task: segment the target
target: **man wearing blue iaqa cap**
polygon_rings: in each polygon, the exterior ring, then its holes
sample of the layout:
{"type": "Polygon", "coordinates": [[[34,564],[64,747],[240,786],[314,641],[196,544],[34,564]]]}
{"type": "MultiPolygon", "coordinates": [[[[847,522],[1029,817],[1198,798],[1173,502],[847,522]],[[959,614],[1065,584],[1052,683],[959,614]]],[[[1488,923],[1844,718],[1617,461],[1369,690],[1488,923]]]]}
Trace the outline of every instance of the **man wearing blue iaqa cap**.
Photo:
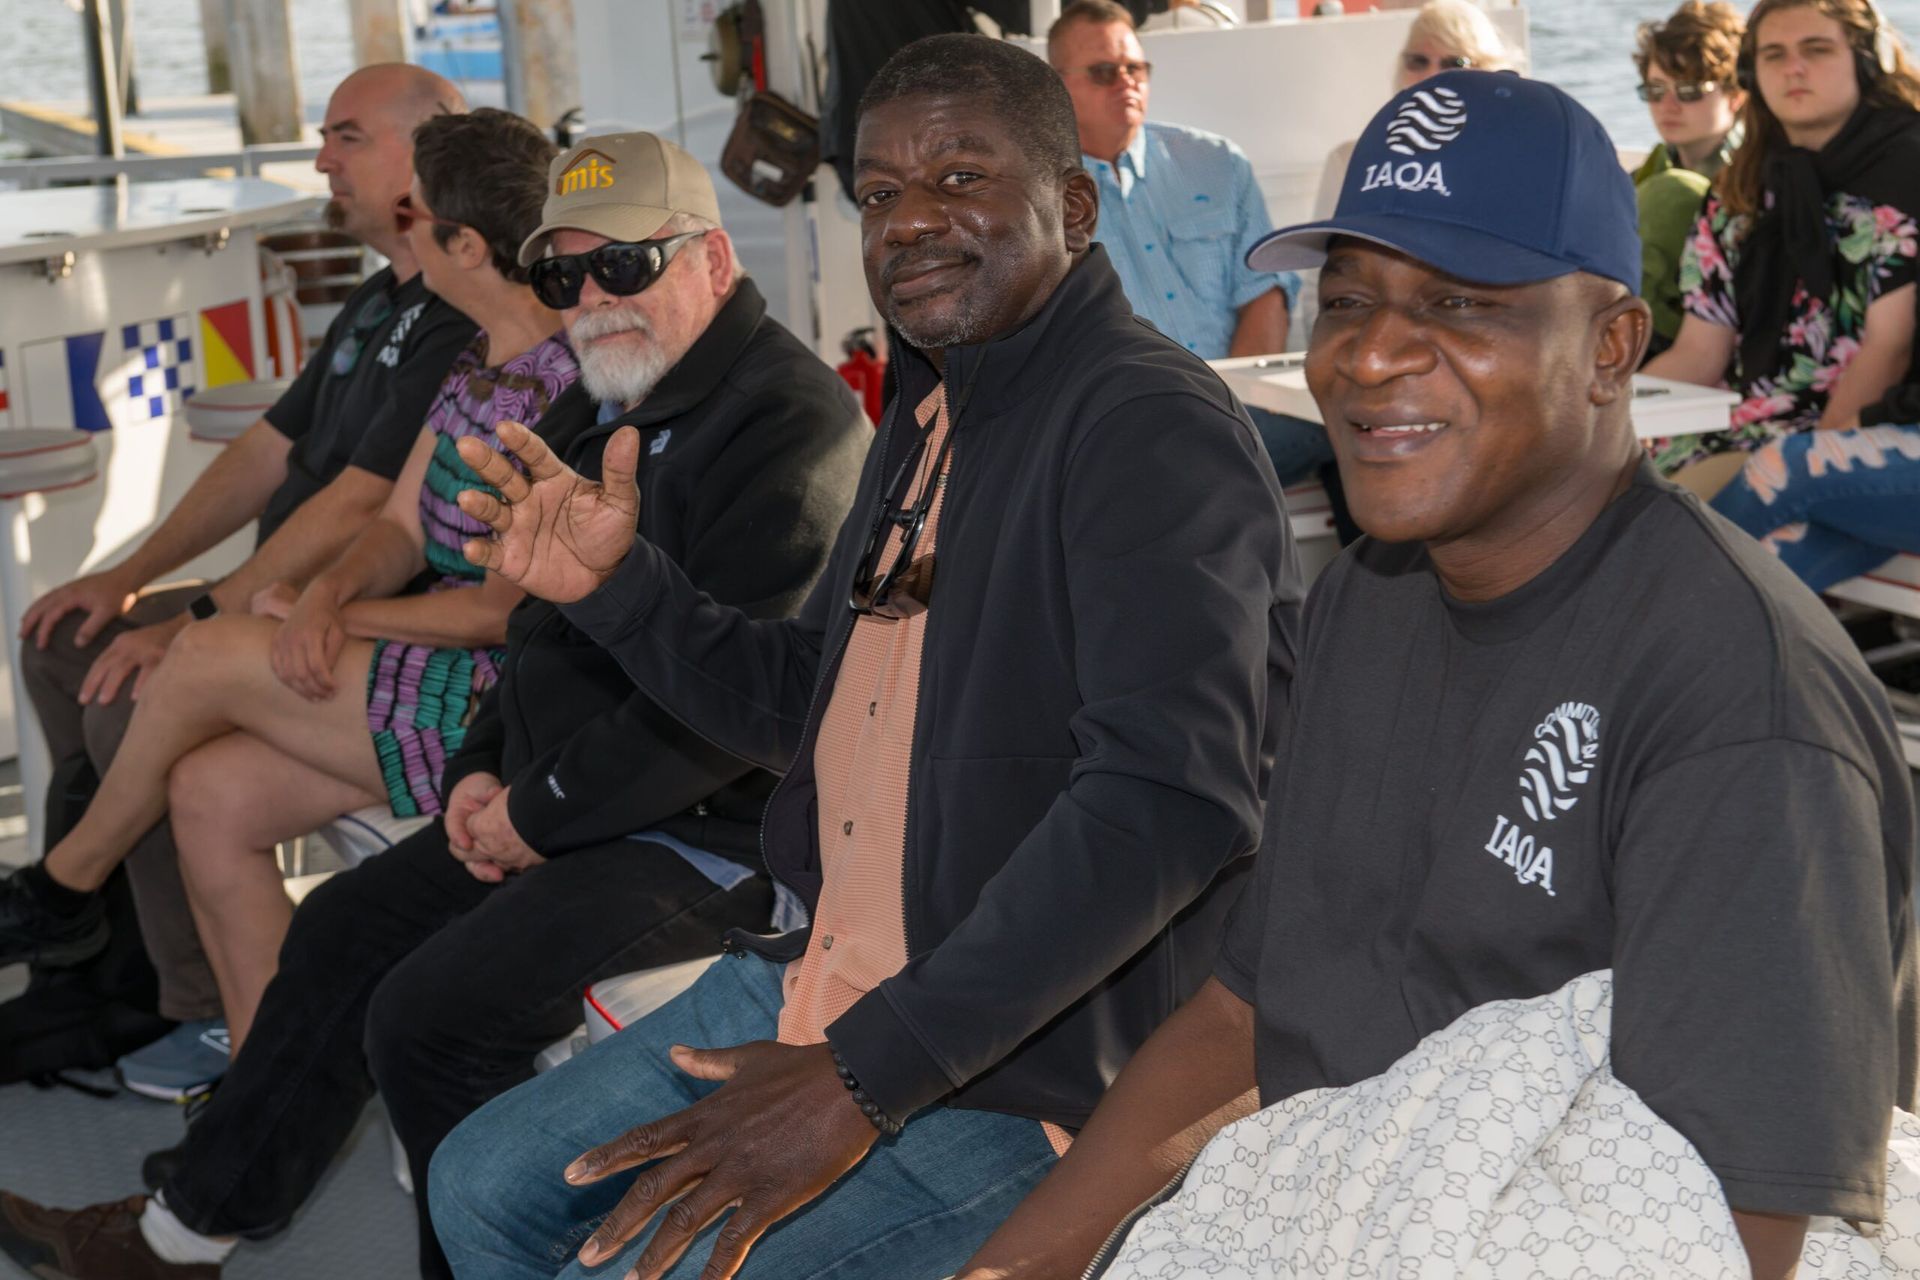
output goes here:
{"type": "MultiPolygon", "coordinates": [[[[1362,539],[1329,568],[1310,596],[1254,884],[1238,904],[1212,978],[1135,1055],[1064,1159],[962,1274],[969,1280],[1078,1275],[1129,1210],[1156,1195],[1226,1123],[1304,1092],[1371,1079],[1477,1005],[1541,997],[1592,971],[1612,971],[1611,1072],[1693,1147],[1722,1189],[1756,1277],[1791,1275],[1811,1216],[1881,1221],[1889,1115],[1914,1097],[1913,795],[1884,699],[1839,627],[1769,553],[1649,469],[1630,427],[1631,376],[1648,341],[1633,191],[1600,124],[1557,88],[1470,70],[1442,75],[1397,96],[1363,135],[1334,218],[1276,233],[1249,254],[1261,270],[1325,265],[1307,378],[1326,420],[1362,539]]],[[[1318,1177],[1255,1201],[1288,1204],[1288,1224],[1341,1212],[1318,1177]]],[[[1203,1269],[1266,1276],[1284,1253],[1247,1266],[1203,1269]]]]}

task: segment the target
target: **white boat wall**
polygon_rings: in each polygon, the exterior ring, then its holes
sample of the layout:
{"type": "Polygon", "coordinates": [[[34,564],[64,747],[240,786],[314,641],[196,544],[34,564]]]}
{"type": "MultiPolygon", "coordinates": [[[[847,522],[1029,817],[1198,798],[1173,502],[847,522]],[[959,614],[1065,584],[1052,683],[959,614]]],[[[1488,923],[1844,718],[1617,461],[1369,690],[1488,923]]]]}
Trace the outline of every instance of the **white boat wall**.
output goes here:
{"type": "MultiPolygon", "coordinates": [[[[1415,13],[1397,11],[1311,19],[1290,18],[1226,27],[1195,25],[1146,31],[1141,40],[1154,69],[1151,117],[1220,133],[1234,140],[1249,155],[1276,226],[1308,218],[1327,152],[1357,134],[1391,93],[1394,63],[1415,13]]],[[[717,174],[720,153],[734,116],[734,104],[712,87],[699,0],[574,0],[584,114],[590,133],[643,127],[679,139],[717,174]]],[[[814,197],[776,212],[718,178],[723,213],[772,309],[826,358],[837,363],[845,334],[874,322],[859,261],[856,214],[825,167],[814,182],[814,197]]],[[[768,86],[810,111],[818,111],[817,83],[824,80],[825,0],[768,0],[768,86]]],[[[1518,47],[1527,45],[1527,11],[1517,6],[1495,9],[1493,19],[1518,47]]]]}

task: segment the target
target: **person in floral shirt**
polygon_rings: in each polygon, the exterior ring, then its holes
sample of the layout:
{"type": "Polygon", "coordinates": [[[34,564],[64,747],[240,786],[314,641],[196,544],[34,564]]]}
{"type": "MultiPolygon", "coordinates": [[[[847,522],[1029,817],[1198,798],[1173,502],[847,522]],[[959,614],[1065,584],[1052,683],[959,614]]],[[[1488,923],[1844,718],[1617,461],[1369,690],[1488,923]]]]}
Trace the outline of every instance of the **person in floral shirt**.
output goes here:
{"type": "Polygon", "coordinates": [[[1724,432],[1654,442],[1654,460],[1670,475],[1712,454],[1755,449],[1813,428],[1858,428],[1860,415],[1907,375],[1913,348],[1917,241],[1920,237],[1920,79],[1866,0],[1761,0],[1749,22],[1740,60],[1755,87],[1742,113],[1746,140],[1714,185],[1681,261],[1681,285],[1686,316],[1673,347],[1649,363],[1645,372],[1704,385],[1729,385],[1742,396],[1724,432]]]}
{"type": "MultiPolygon", "coordinates": [[[[1826,298],[1812,296],[1805,284],[1796,280],[1791,299],[1792,318],[1780,338],[1781,360],[1772,373],[1745,376],[1737,348],[1725,377],[1744,397],[1731,411],[1728,431],[1655,442],[1655,462],[1667,473],[1708,454],[1734,449],[1750,451],[1774,440],[1821,426],[1834,389],[1860,353],[1873,303],[1899,292],[1911,328],[1913,299],[1910,287],[1916,277],[1916,239],[1920,232],[1915,217],[1890,205],[1876,205],[1841,192],[1827,203],[1825,225],[1836,256],[1833,290],[1826,298]]],[[[1726,332],[1729,344],[1742,328],[1733,280],[1742,242],[1754,219],[1731,213],[1718,196],[1709,196],[1683,259],[1680,278],[1686,315],[1726,332]]],[[[1677,376],[1651,363],[1649,373],[1677,376]]]]}

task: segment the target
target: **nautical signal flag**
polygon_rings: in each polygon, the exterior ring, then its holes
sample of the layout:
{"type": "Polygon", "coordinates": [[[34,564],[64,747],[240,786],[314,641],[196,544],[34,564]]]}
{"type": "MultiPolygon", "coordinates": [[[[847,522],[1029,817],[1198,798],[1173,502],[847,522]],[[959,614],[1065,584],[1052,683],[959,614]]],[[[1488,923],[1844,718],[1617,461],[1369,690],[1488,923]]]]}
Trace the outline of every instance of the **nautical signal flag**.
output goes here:
{"type": "Polygon", "coordinates": [[[105,430],[112,425],[95,382],[105,332],[91,332],[27,344],[22,349],[23,380],[30,423],[41,426],[69,426],[91,431],[105,430]]]}
{"type": "Polygon", "coordinates": [[[185,314],[27,344],[22,348],[25,403],[34,425],[98,431],[167,419],[199,385],[191,320],[185,314]]]}
{"type": "Polygon", "coordinates": [[[199,321],[204,385],[208,388],[253,380],[256,376],[248,300],[240,300],[199,311],[199,321]]]}

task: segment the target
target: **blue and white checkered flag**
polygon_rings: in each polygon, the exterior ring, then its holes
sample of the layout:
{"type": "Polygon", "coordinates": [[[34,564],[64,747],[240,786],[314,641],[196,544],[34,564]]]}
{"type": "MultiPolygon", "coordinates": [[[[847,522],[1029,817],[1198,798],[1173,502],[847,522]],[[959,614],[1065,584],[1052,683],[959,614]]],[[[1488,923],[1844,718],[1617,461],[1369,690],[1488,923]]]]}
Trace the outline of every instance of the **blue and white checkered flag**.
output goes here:
{"type": "Polygon", "coordinates": [[[125,379],[126,421],[139,422],[165,417],[195,391],[192,331],[189,318],[185,315],[123,326],[120,369],[125,379]]]}

